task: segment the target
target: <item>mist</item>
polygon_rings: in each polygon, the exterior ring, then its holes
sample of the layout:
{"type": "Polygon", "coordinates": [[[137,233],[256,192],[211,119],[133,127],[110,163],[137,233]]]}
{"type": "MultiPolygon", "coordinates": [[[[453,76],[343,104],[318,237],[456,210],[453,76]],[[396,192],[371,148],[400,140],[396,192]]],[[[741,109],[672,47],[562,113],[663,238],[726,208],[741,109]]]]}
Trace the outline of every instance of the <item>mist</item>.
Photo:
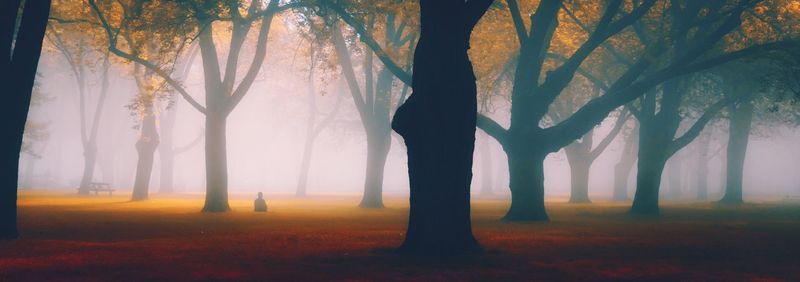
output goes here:
{"type": "Polygon", "coordinates": [[[0,85],[4,85],[0,117],[0,253],[0,281],[78,280],[393,281],[751,280],[797,281],[800,226],[800,51],[800,0],[618,0],[596,1],[552,0],[184,0],[5,0],[0,8],[0,85]]]}

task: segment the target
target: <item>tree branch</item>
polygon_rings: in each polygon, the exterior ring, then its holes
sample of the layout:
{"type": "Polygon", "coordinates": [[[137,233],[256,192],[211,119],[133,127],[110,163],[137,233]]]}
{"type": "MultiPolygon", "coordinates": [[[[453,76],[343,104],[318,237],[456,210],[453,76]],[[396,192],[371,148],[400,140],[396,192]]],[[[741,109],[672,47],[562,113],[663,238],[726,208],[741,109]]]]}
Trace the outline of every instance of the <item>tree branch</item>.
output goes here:
{"type": "Polygon", "coordinates": [[[477,119],[477,127],[485,132],[496,140],[501,144],[505,144],[507,133],[508,131],[499,124],[490,118],[482,114],[478,114],[477,119]]]}
{"type": "Polygon", "coordinates": [[[708,122],[709,122],[723,109],[740,99],[745,99],[748,97],[740,96],[734,96],[725,98],[717,102],[704,111],[703,115],[696,121],[690,129],[681,136],[672,141],[667,149],[668,155],[672,155],[692,142],[697,137],[698,137],[708,122]]]}
{"type": "MultiPolygon", "coordinates": [[[[274,12],[268,12],[263,16],[261,28],[259,32],[255,55],[248,71],[236,89],[231,95],[226,105],[226,113],[230,114],[248,92],[260,71],[266,57],[267,45],[271,28],[271,24],[275,14],[274,12]]],[[[270,2],[267,11],[274,11],[277,6],[279,1],[274,0],[270,2]]]]}
{"type": "Polygon", "coordinates": [[[390,56],[386,53],[380,45],[366,30],[363,24],[354,18],[342,8],[339,4],[332,1],[323,1],[319,4],[330,8],[339,15],[340,18],[352,28],[354,29],[359,36],[362,42],[366,44],[389,70],[401,81],[406,84],[411,85],[412,79],[411,75],[403,70],[398,64],[394,62],[390,56]]]}
{"type": "Polygon", "coordinates": [[[528,38],[528,32],[523,20],[521,16],[521,13],[518,5],[517,0],[507,0],[508,7],[511,14],[519,42],[520,46],[523,46],[525,42],[528,38]]]}
{"type": "Polygon", "coordinates": [[[620,112],[620,114],[616,121],[615,125],[605,138],[598,144],[596,148],[592,149],[590,153],[590,157],[592,161],[596,160],[607,148],[621,131],[630,116],[628,113],[627,106],[620,112]]]}
{"type": "Polygon", "coordinates": [[[350,89],[350,92],[359,114],[365,126],[370,119],[370,115],[367,111],[367,106],[362,95],[360,86],[357,80],[350,57],[350,52],[347,47],[341,32],[338,26],[338,23],[334,23],[332,34],[332,39],[334,44],[334,48],[342,69],[342,72],[350,89]]]}
{"type": "Polygon", "coordinates": [[[198,111],[203,114],[207,113],[206,108],[197,102],[185,89],[180,83],[175,80],[166,72],[154,64],[137,56],[125,52],[117,48],[117,38],[115,34],[94,0],[87,0],[92,9],[95,13],[100,21],[108,37],[109,43],[109,51],[120,57],[137,63],[149,69],[161,77],[173,88],[179,92],[184,99],[198,111]]]}

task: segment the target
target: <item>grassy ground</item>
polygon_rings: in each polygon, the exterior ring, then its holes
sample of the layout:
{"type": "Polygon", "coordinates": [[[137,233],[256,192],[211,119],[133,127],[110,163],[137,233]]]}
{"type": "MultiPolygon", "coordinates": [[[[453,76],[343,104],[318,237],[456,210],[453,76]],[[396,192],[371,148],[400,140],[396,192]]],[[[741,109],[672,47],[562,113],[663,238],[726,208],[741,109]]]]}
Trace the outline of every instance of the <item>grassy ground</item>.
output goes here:
{"type": "Polygon", "coordinates": [[[387,199],[388,209],[368,210],[356,208],[358,198],[340,197],[299,199],[287,198],[267,199],[271,212],[264,214],[253,213],[250,199],[232,199],[233,212],[222,214],[201,214],[202,199],[194,196],[161,197],[145,202],[131,203],[124,197],[91,196],[81,197],[61,193],[25,191],[21,194],[20,215],[22,240],[0,243],[0,281],[61,280],[87,281],[98,280],[312,280],[489,280],[498,281],[521,280],[748,280],[800,280],[800,206],[779,203],[746,205],[738,208],[720,207],[709,204],[667,204],[660,218],[640,218],[626,215],[627,204],[598,203],[589,205],[549,203],[550,223],[509,223],[499,221],[508,204],[502,201],[476,200],[473,206],[473,222],[476,236],[488,251],[484,254],[441,260],[395,255],[390,250],[402,242],[408,207],[404,199],[387,199]]]}

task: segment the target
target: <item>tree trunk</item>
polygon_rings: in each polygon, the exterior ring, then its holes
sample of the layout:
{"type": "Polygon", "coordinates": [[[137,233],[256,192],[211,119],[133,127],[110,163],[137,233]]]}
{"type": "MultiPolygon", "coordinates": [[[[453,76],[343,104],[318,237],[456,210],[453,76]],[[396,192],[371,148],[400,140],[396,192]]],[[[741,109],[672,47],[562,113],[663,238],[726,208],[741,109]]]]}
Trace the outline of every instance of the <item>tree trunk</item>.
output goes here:
{"type": "Polygon", "coordinates": [[[383,208],[382,193],[385,164],[391,147],[391,129],[389,113],[391,105],[391,96],[392,84],[394,77],[390,70],[384,67],[380,72],[378,77],[373,108],[373,120],[364,123],[367,130],[367,138],[368,148],[364,192],[362,200],[359,206],[363,208],[383,208]]]}
{"type": "Polygon", "coordinates": [[[362,208],[383,208],[382,193],[382,187],[386,160],[391,146],[391,136],[387,130],[380,129],[376,129],[377,132],[368,133],[367,144],[368,142],[367,161],[363,196],[359,206],[362,208]]]}
{"type": "Polygon", "coordinates": [[[739,204],[743,203],[743,191],[742,186],[744,165],[752,122],[754,108],[751,99],[746,99],[738,104],[732,112],[729,128],[729,138],[727,150],[727,161],[725,194],[720,201],[727,204],[739,204]]]}
{"type": "Polygon", "coordinates": [[[153,111],[153,105],[148,105],[145,114],[142,120],[141,131],[140,137],[136,144],[138,159],[132,197],[131,201],[142,201],[149,199],[149,188],[155,153],[160,141],[158,132],[156,126],[156,117],[153,111]]]}
{"type": "Polygon", "coordinates": [[[510,179],[509,183],[512,199],[509,210],[503,219],[510,221],[546,221],[549,219],[545,209],[544,198],[544,165],[545,153],[538,157],[528,157],[507,152],[510,179]]]}
{"type": "Polygon", "coordinates": [[[400,248],[400,252],[444,254],[450,254],[479,251],[480,247],[472,234],[470,218],[470,192],[477,112],[477,93],[475,77],[468,54],[470,35],[474,26],[489,6],[491,1],[472,0],[466,3],[462,0],[421,0],[421,34],[414,57],[413,94],[396,112],[392,126],[404,139],[407,147],[410,187],[410,216],[405,240],[400,248]]]}
{"type": "Polygon", "coordinates": [[[43,0],[37,1],[25,1],[21,22],[15,38],[14,34],[20,1],[3,1],[0,7],[0,53],[5,55],[0,56],[0,79],[4,88],[5,99],[0,108],[0,129],[4,134],[4,140],[0,149],[0,201],[0,239],[14,239],[18,237],[17,222],[17,194],[20,151],[33,88],[44,35],[49,15],[50,1],[43,0]]]}
{"type": "Polygon", "coordinates": [[[206,194],[205,203],[203,209],[204,212],[226,212],[230,210],[228,202],[227,160],[226,141],[226,117],[223,115],[216,115],[209,111],[206,117],[206,142],[205,146],[206,162],[206,194]]]}
{"type": "Polygon", "coordinates": [[[663,147],[658,145],[661,143],[655,140],[653,134],[649,134],[645,132],[645,128],[643,126],[641,129],[638,159],[637,183],[633,204],[630,212],[633,214],[652,215],[657,215],[659,212],[659,190],[661,182],[662,173],[666,163],[666,157],[664,156],[663,147]]]}
{"type": "Polygon", "coordinates": [[[569,161],[571,176],[571,195],[568,203],[591,203],[588,193],[588,185],[591,162],[584,159],[577,159],[569,161]]]}
{"type": "MultiPolygon", "coordinates": [[[[571,190],[569,203],[591,203],[590,199],[588,195],[588,189],[589,175],[592,162],[590,155],[591,154],[590,149],[591,144],[583,144],[576,141],[564,148],[570,168],[571,182],[571,190]]],[[[587,135],[593,134],[591,130],[587,135]]]]}

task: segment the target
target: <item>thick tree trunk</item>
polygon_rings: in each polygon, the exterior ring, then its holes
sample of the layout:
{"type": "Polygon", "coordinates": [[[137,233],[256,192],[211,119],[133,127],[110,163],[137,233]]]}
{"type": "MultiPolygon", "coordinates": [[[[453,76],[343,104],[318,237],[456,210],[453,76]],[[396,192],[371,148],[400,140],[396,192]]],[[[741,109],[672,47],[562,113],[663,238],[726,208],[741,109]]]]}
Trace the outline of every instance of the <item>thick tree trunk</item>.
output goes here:
{"type": "Polygon", "coordinates": [[[138,155],[138,159],[132,197],[131,201],[141,201],[149,199],[149,188],[152,172],[155,154],[159,144],[159,135],[156,126],[156,117],[151,104],[146,111],[145,115],[142,120],[141,131],[140,137],[136,144],[136,148],[138,155]]]}
{"type": "MultiPolygon", "coordinates": [[[[588,195],[588,189],[589,175],[592,162],[590,148],[591,144],[583,144],[576,141],[564,148],[570,168],[571,182],[571,190],[569,203],[591,203],[590,199],[588,195]]],[[[593,134],[591,130],[587,135],[593,134]]]]}
{"type": "Polygon", "coordinates": [[[654,134],[647,134],[642,126],[642,133],[640,136],[640,140],[638,158],[637,186],[631,211],[632,214],[655,215],[659,213],[659,190],[661,182],[662,173],[666,163],[666,157],[664,156],[663,147],[658,145],[660,143],[652,139],[654,134]]]}
{"type": "Polygon", "coordinates": [[[477,92],[474,73],[467,53],[472,29],[491,1],[433,0],[421,0],[421,36],[415,52],[413,79],[413,94],[397,111],[391,127],[404,138],[407,147],[410,187],[410,212],[408,230],[400,252],[446,254],[477,251],[481,250],[472,233],[470,218],[470,192],[477,112],[477,92]]]}
{"type": "Polygon", "coordinates": [[[588,185],[591,162],[584,159],[571,159],[569,163],[571,175],[571,193],[569,203],[591,203],[590,199],[588,195],[588,185]]]}
{"type": "Polygon", "coordinates": [[[544,198],[544,165],[545,153],[538,157],[528,157],[507,152],[510,179],[509,184],[512,198],[511,205],[507,213],[503,219],[510,221],[546,221],[549,219],[545,209],[544,198]]]}
{"type": "Polygon", "coordinates": [[[227,175],[226,127],[226,117],[223,115],[216,115],[209,111],[206,117],[206,141],[205,145],[206,163],[206,194],[205,203],[203,209],[204,212],[226,212],[230,210],[227,190],[228,186],[227,175]]]}
{"type": "Polygon", "coordinates": [[[743,203],[743,191],[742,186],[744,165],[753,116],[753,105],[751,100],[747,99],[737,105],[732,114],[729,129],[729,138],[727,150],[726,179],[725,193],[720,202],[730,204],[739,204],[743,203]]]}
{"type": "Polygon", "coordinates": [[[16,33],[16,41],[14,34],[19,9],[20,1],[9,0],[0,5],[0,55],[0,81],[4,87],[5,100],[0,107],[0,130],[5,134],[0,149],[0,203],[0,239],[14,239],[18,237],[17,222],[17,194],[20,153],[25,125],[42,45],[44,35],[49,15],[50,1],[45,0],[33,1],[25,1],[22,20],[16,33]]]}
{"type": "Polygon", "coordinates": [[[377,132],[368,133],[367,144],[368,142],[367,161],[363,196],[359,206],[362,208],[383,208],[382,193],[382,189],[385,165],[391,144],[391,136],[387,130],[377,128],[377,132]]]}

